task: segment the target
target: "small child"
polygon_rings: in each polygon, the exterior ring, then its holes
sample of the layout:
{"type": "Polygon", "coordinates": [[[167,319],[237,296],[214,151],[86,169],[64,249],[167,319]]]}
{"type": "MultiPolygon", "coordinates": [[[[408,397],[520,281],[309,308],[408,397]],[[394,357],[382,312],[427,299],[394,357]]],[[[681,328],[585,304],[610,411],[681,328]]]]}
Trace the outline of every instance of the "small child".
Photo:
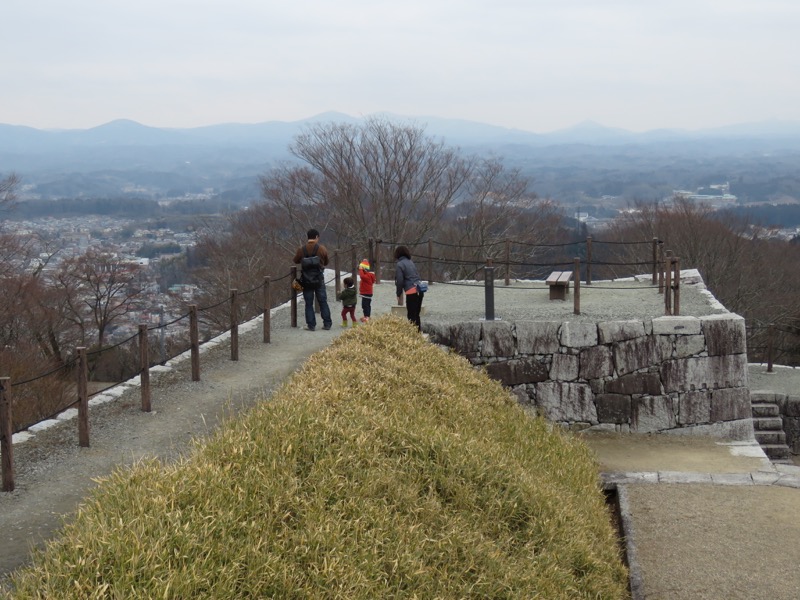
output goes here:
{"type": "Polygon", "coordinates": [[[373,288],[376,278],[375,274],[371,271],[371,266],[368,259],[363,259],[359,266],[359,280],[360,278],[359,290],[362,300],[362,309],[363,315],[361,319],[362,324],[370,321],[371,311],[371,303],[373,295],[373,288]]]}
{"type": "Polygon", "coordinates": [[[355,309],[357,302],[357,293],[354,285],[354,281],[352,277],[347,277],[343,281],[344,289],[340,292],[336,294],[336,299],[343,303],[343,307],[341,312],[342,322],[342,327],[348,327],[347,315],[350,315],[354,327],[358,324],[355,315],[355,309]]]}

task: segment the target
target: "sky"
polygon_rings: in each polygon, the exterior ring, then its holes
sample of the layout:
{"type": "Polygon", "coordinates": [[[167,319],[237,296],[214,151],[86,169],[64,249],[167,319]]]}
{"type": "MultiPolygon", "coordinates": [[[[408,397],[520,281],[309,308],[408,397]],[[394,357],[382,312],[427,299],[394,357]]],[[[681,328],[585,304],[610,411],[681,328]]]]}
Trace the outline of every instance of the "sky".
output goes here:
{"type": "Polygon", "coordinates": [[[185,128],[215,124],[302,120],[331,110],[357,117],[383,112],[416,119],[429,116],[469,120],[541,134],[589,121],[637,132],[668,127],[691,130],[767,120],[800,120],[800,1],[791,0],[406,0],[73,0],[3,0],[0,46],[0,123],[41,128],[91,128],[116,119],[130,119],[149,126],[185,128]]]}

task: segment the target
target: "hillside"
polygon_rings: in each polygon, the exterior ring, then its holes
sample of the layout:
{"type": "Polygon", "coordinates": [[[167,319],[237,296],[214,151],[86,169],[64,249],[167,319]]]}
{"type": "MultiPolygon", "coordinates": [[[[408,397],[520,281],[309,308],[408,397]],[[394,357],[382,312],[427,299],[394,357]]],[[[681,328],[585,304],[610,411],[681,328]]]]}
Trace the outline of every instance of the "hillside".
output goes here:
{"type": "MultiPolygon", "coordinates": [[[[452,119],[384,115],[388,118],[424,125],[427,133],[469,153],[498,155],[532,179],[534,189],[540,196],[550,197],[570,205],[589,205],[608,195],[623,201],[666,197],[675,189],[694,189],[708,184],[731,182],[731,192],[745,200],[757,202],[789,197],[800,199],[800,186],[795,167],[800,157],[800,125],[792,122],[768,122],[702,131],[661,130],[635,133],[587,122],[568,129],[547,133],[535,133],[452,119]]],[[[14,171],[23,178],[22,198],[103,197],[164,199],[196,194],[215,195],[226,194],[244,206],[258,197],[257,176],[290,157],[287,149],[294,136],[308,126],[321,121],[358,122],[352,117],[338,113],[326,113],[305,120],[290,122],[270,121],[252,124],[231,123],[188,129],[153,128],[129,120],[118,120],[85,130],[44,130],[0,124],[0,174],[14,171]]]]}

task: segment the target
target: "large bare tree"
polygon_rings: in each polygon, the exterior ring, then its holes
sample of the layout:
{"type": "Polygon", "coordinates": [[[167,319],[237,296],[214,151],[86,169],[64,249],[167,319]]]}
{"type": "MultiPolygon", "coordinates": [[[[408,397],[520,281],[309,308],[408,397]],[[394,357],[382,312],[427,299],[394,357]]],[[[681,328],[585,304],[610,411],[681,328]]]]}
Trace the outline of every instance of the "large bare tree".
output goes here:
{"type": "Polygon", "coordinates": [[[312,225],[327,232],[341,244],[353,243],[363,246],[370,236],[392,242],[412,244],[423,239],[437,227],[447,207],[457,200],[470,176],[471,164],[456,151],[425,134],[423,127],[395,123],[383,118],[367,118],[362,124],[322,123],[313,125],[296,137],[289,149],[301,164],[288,165],[260,178],[264,200],[281,209],[293,231],[293,239],[301,238],[306,228],[312,225]]]}

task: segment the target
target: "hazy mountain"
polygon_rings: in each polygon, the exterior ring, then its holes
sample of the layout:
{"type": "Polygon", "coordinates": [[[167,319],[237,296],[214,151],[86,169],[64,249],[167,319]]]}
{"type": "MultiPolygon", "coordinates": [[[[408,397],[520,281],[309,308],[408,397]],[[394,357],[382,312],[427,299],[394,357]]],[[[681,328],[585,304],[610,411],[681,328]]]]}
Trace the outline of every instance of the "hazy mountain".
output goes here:
{"type": "MultiPolygon", "coordinates": [[[[154,128],[123,118],[88,129],[41,130],[29,127],[0,124],[0,175],[15,171],[23,179],[24,193],[31,197],[115,197],[141,196],[155,198],[204,192],[216,193],[239,190],[243,202],[257,194],[257,178],[278,161],[291,158],[286,148],[303,128],[318,122],[360,122],[359,118],[330,111],[298,122],[268,121],[253,124],[227,123],[195,128],[154,128]]],[[[798,177],[790,166],[800,152],[800,122],[768,121],[695,131],[660,130],[638,133],[605,126],[589,121],[549,133],[537,133],[463,120],[434,117],[405,117],[381,112],[378,117],[424,126],[427,133],[467,152],[500,155],[534,179],[537,193],[558,198],[617,191],[645,183],[661,190],[702,184],[704,180],[732,179],[751,170],[757,178],[755,163],[768,156],[781,162],[781,177],[798,177]]]]}

